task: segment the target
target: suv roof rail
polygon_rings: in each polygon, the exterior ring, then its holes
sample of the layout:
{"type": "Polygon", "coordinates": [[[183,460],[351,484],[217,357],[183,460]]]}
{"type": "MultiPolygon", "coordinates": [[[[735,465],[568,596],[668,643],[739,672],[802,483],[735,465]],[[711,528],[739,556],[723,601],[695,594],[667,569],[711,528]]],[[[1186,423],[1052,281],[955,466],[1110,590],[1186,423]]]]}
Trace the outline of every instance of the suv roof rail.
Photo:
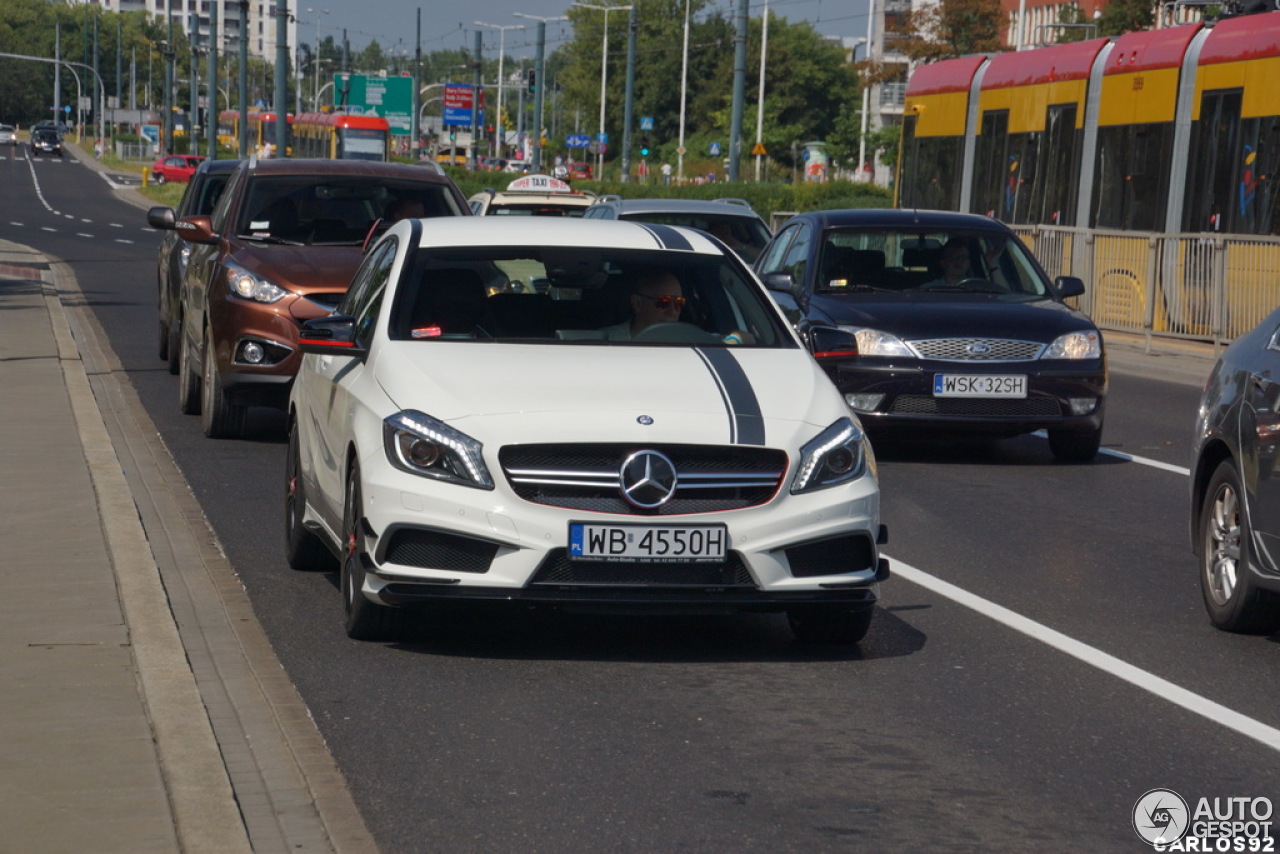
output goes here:
{"type": "Polygon", "coordinates": [[[733,204],[751,208],[751,204],[745,199],[733,197],[724,197],[713,200],[720,203],[733,204]]]}

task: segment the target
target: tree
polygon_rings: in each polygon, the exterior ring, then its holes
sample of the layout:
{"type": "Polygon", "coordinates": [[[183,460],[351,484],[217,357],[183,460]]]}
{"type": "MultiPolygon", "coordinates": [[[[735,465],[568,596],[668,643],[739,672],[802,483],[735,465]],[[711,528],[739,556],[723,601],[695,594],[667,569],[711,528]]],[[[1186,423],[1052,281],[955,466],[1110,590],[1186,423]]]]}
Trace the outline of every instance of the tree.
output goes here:
{"type": "Polygon", "coordinates": [[[1157,5],[1150,0],[1112,0],[1103,10],[1098,22],[1101,36],[1117,36],[1125,33],[1151,29],[1155,22],[1157,5]]]}
{"type": "Polygon", "coordinates": [[[901,36],[897,43],[899,50],[916,62],[928,62],[971,54],[999,52],[1006,49],[1001,38],[1001,28],[1004,20],[999,0],[942,0],[937,4],[915,9],[906,15],[901,36]]]}

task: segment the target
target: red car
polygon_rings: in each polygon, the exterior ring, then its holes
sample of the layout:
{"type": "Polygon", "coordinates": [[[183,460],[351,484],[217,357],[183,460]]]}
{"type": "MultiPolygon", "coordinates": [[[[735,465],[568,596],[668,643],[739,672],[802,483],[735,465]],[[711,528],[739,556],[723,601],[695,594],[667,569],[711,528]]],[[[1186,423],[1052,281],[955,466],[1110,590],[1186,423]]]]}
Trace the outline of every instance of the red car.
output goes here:
{"type": "Polygon", "coordinates": [[[163,184],[169,182],[187,183],[205,158],[197,155],[170,155],[156,161],[152,168],[152,180],[157,184],[163,184]]]}
{"type": "Polygon", "coordinates": [[[568,165],[569,174],[568,175],[569,179],[575,179],[590,180],[593,176],[592,166],[588,163],[584,162],[570,162],[568,165]]]}

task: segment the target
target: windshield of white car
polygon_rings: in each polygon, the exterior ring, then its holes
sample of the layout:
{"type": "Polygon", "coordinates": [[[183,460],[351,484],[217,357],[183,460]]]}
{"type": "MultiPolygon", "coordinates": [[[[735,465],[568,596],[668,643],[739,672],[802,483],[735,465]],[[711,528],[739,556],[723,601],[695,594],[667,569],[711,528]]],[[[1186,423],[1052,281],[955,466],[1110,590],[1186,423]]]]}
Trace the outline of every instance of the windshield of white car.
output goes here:
{"type": "Polygon", "coordinates": [[[904,231],[885,229],[832,229],[825,233],[818,266],[816,291],[829,294],[886,291],[890,292],[987,294],[1010,300],[1041,299],[1052,291],[1024,245],[1015,237],[991,231],[979,232],[904,231]]]}
{"type": "Polygon", "coordinates": [[[727,256],[667,251],[616,250],[596,247],[513,247],[417,250],[406,264],[395,293],[389,325],[392,340],[474,340],[566,345],[796,347],[765,292],[738,261],[727,256]]]}

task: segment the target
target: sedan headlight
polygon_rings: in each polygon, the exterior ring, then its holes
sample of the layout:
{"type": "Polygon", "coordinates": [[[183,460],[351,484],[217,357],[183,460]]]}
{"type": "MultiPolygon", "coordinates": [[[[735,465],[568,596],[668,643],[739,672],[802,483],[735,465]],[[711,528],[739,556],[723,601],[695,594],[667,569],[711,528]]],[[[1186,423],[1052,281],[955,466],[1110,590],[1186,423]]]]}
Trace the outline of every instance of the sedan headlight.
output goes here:
{"type": "Polygon", "coordinates": [[[1057,359],[1076,360],[1101,358],[1102,352],[1101,338],[1097,331],[1078,331],[1059,336],[1045,352],[1042,358],[1047,359],[1057,359]]]}
{"type": "Polygon", "coordinates": [[[287,296],[289,292],[235,264],[227,264],[225,272],[227,283],[232,292],[245,299],[249,299],[264,303],[274,303],[287,296]]]}
{"type": "Polygon", "coordinates": [[[851,419],[843,418],[831,425],[801,448],[799,466],[790,491],[794,494],[819,490],[848,482],[861,476],[866,468],[865,438],[863,432],[851,419]]]}
{"type": "Polygon", "coordinates": [[[900,338],[889,333],[873,329],[842,325],[840,329],[856,336],[859,355],[871,356],[915,358],[915,355],[900,338]]]}
{"type": "Polygon", "coordinates": [[[384,419],[384,450],[389,461],[394,467],[407,472],[465,486],[484,489],[494,489],[494,484],[483,460],[481,443],[436,419],[417,411],[406,410],[384,419]]]}

